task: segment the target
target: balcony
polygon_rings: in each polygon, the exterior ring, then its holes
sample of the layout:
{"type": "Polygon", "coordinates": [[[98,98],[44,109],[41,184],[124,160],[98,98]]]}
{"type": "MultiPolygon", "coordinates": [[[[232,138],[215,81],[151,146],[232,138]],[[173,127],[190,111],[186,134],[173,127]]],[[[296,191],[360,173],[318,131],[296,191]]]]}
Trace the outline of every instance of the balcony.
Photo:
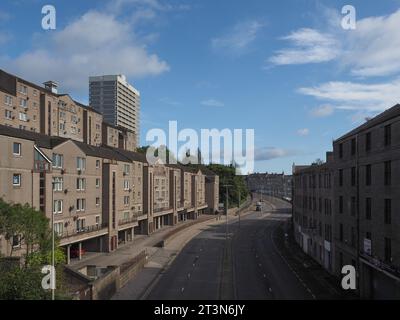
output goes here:
{"type": "Polygon", "coordinates": [[[379,270],[384,271],[390,274],[399,279],[400,279],[400,266],[396,266],[383,261],[378,258],[380,257],[372,256],[371,256],[364,252],[360,252],[360,258],[372,266],[379,270]]]}
{"type": "Polygon", "coordinates": [[[137,216],[135,216],[128,218],[119,220],[118,225],[121,226],[129,224],[136,223],[138,221],[137,216]]]}
{"type": "Polygon", "coordinates": [[[70,231],[63,231],[62,234],[58,234],[58,235],[60,239],[60,245],[64,245],[70,243],[81,241],[107,234],[108,232],[108,223],[103,223],[103,224],[88,226],[78,229],[74,229],[70,231]]]}

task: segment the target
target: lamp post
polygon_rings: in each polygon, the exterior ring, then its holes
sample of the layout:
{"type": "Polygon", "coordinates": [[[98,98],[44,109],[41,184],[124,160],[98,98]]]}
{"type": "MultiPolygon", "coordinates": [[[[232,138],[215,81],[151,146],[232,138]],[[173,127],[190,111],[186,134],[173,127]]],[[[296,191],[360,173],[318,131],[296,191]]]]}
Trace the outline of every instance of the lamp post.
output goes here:
{"type": "Polygon", "coordinates": [[[233,186],[231,185],[227,185],[227,184],[223,186],[226,188],[226,241],[228,238],[228,215],[229,203],[229,199],[228,201],[229,195],[228,188],[233,186]]]}
{"type": "Polygon", "coordinates": [[[51,226],[52,234],[52,252],[51,261],[52,259],[51,266],[52,266],[51,271],[51,282],[52,300],[55,300],[55,241],[54,222],[54,194],[55,182],[53,179],[52,184],[52,195],[51,200],[52,198],[51,209],[51,220],[52,228],[51,226]]]}
{"type": "Polygon", "coordinates": [[[239,192],[238,206],[239,208],[238,214],[239,222],[239,230],[241,226],[240,214],[241,212],[240,204],[241,202],[241,197],[240,188],[238,192],[239,192]]]}

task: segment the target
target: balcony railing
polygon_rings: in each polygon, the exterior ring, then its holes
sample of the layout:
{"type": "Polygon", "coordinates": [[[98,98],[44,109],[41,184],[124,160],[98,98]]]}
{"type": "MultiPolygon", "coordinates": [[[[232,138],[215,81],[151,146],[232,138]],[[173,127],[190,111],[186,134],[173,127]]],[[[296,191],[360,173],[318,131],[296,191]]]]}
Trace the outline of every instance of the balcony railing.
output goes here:
{"type": "Polygon", "coordinates": [[[118,226],[119,225],[124,225],[132,223],[137,222],[137,216],[135,216],[128,218],[119,220],[118,226]]]}
{"type": "Polygon", "coordinates": [[[386,271],[398,277],[400,277],[400,266],[396,266],[388,263],[381,260],[377,257],[368,255],[368,254],[364,252],[360,252],[360,257],[372,264],[376,266],[378,268],[386,271]]]}
{"type": "Polygon", "coordinates": [[[62,234],[58,233],[58,236],[62,239],[78,235],[83,234],[99,231],[108,227],[108,223],[103,223],[103,224],[88,226],[83,227],[79,229],[74,229],[71,231],[63,231],[62,234]]]}
{"type": "Polygon", "coordinates": [[[173,208],[167,207],[163,207],[159,208],[155,208],[153,211],[155,212],[153,213],[158,213],[164,211],[170,210],[173,208]]]}

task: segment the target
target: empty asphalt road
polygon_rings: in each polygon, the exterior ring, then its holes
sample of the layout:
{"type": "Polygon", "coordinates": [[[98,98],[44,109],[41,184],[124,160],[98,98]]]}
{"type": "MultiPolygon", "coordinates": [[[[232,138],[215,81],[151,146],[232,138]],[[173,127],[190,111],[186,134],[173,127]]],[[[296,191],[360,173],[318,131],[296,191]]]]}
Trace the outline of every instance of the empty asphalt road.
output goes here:
{"type": "Polygon", "coordinates": [[[240,226],[238,220],[232,221],[228,226],[220,225],[209,228],[195,237],[188,243],[158,280],[153,286],[146,299],[174,300],[187,299],[308,299],[314,299],[312,292],[286,261],[276,246],[275,231],[280,224],[290,217],[290,206],[281,200],[274,200],[273,205],[265,204],[263,212],[252,212],[241,219],[240,226]]]}

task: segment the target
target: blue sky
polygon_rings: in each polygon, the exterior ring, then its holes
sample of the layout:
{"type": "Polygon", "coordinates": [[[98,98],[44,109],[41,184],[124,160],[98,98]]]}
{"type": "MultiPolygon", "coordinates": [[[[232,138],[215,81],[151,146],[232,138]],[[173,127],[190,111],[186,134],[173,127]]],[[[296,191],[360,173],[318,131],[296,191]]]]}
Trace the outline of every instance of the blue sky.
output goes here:
{"type": "Polygon", "coordinates": [[[29,80],[40,83],[50,79],[58,81],[63,92],[68,92],[81,102],[87,102],[88,76],[97,74],[124,73],[141,94],[142,117],[141,140],[143,145],[147,130],[154,128],[168,129],[168,120],[177,120],[179,128],[255,129],[256,171],[291,172],[291,163],[304,164],[324,157],[326,151],[331,149],[332,141],[363,121],[400,101],[400,0],[372,1],[336,1],[286,0],[276,1],[254,0],[216,0],[169,1],[153,0],[75,1],[3,0],[0,4],[0,67],[29,80]],[[57,11],[57,30],[45,32],[41,27],[41,7],[46,4],[53,4],[57,11]],[[356,30],[342,30],[341,25],[341,9],[346,3],[356,7],[357,19],[356,30]]]}

